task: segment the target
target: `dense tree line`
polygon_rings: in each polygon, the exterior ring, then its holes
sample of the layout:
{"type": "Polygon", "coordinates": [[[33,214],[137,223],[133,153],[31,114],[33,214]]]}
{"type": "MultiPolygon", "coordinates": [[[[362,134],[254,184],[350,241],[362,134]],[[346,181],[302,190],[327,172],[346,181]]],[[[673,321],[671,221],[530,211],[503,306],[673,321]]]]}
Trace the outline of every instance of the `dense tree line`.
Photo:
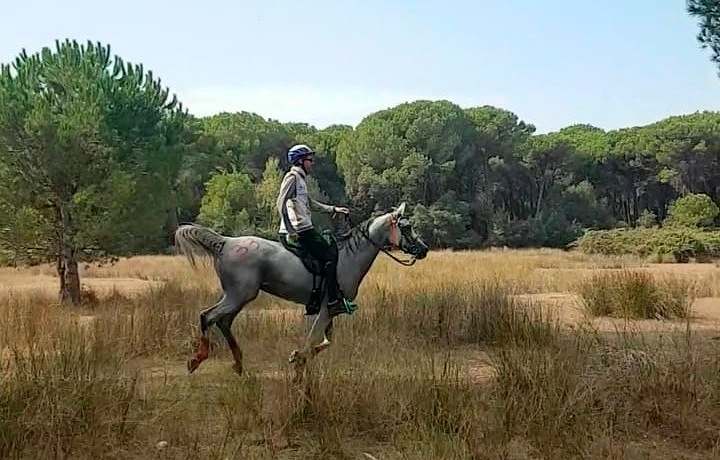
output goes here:
{"type": "Polygon", "coordinates": [[[324,199],[351,205],[358,220],[403,201],[412,203],[414,220],[421,234],[435,247],[476,247],[486,245],[534,246],[564,246],[588,229],[643,225],[664,220],[674,199],[690,193],[706,194],[716,203],[720,198],[720,113],[710,112],[671,117],[650,125],[607,132],[588,125],[574,125],[549,134],[534,134],[535,128],[507,110],[488,106],[464,109],[448,101],[415,101],[369,115],[357,127],[333,126],[320,131],[308,125],[284,124],[247,113],[223,114],[198,120],[200,136],[182,171],[180,215],[182,220],[198,220],[229,233],[273,234],[277,223],[274,208],[275,192],[285,168],[283,153],[289,145],[300,141],[317,147],[319,159],[314,192],[324,199]]]}

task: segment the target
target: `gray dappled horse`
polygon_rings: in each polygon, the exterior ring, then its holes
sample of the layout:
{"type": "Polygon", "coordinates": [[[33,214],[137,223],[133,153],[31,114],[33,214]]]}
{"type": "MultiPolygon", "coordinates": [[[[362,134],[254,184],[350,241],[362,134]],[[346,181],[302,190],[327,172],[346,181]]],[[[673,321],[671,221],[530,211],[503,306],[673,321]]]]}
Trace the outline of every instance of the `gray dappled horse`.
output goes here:
{"type": "MultiPolygon", "coordinates": [[[[244,306],[256,298],[260,290],[294,302],[305,304],[310,300],[314,277],[305,267],[300,259],[277,242],[251,236],[231,238],[220,235],[207,228],[194,225],[183,225],[174,233],[177,249],[186,256],[194,267],[196,256],[212,257],[223,291],[223,296],[216,304],[204,310],[200,315],[201,336],[196,354],[188,361],[188,371],[193,372],[209,356],[208,328],[216,324],[227,342],[235,362],[233,366],[236,372],[242,373],[242,353],[231,331],[231,326],[236,316],[244,306]]],[[[339,257],[338,264],[338,282],[342,291],[348,299],[355,299],[360,284],[381,250],[387,253],[386,248],[398,248],[413,257],[411,263],[426,256],[428,249],[413,230],[408,219],[404,217],[405,207],[404,202],[394,211],[369,220],[353,229],[348,235],[338,242],[339,257]]],[[[309,357],[325,348],[329,343],[325,334],[332,322],[327,311],[325,297],[319,314],[311,318],[311,324],[303,349],[292,353],[291,360],[301,367],[309,357]]]]}

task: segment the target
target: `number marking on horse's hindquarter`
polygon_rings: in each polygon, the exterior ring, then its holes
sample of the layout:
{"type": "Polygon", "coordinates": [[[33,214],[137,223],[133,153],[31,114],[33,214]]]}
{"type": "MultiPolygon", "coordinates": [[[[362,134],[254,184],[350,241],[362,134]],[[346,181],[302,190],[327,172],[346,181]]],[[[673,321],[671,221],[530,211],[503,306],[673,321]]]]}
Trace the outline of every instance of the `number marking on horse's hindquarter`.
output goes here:
{"type": "Polygon", "coordinates": [[[243,258],[250,252],[259,248],[259,244],[255,241],[248,241],[244,242],[237,243],[233,248],[234,256],[238,258],[243,258]]]}

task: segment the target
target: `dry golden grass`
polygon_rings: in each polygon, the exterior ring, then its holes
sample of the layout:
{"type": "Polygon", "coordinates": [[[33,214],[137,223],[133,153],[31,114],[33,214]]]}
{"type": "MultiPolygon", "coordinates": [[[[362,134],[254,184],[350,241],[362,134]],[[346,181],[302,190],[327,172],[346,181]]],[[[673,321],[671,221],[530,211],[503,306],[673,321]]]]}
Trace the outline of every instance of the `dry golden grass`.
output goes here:
{"type": "Polygon", "coordinates": [[[212,271],[192,272],[184,260],[173,257],[139,257],[103,267],[82,267],[86,287],[103,280],[116,288],[94,290],[97,299],[75,309],[56,305],[50,266],[22,270],[0,269],[0,370],[0,458],[241,458],[245,459],[368,458],[365,453],[380,459],[589,458],[705,458],[720,455],[720,356],[717,343],[706,338],[720,330],[720,301],[707,297],[720,292],[715,265],[655,266],[629,258],[607,258],[547,250],[437,253],[409,269],[402,268],[381,257],[361,289],[359,313],[338,319],[332,347],[313,363],[307,381],[295,386],[286,358],[303,334],[302,308],[264,295],[237,318],[234,327],[246,357],[246,374],[239,378],[230,370],[231,359],[223,341],[213,333],[211,359],[190,377],[185,370],[185,359],[193,350],[199,310],[218,298],[217,282],[212,271]],[[577,287],[594,274],[627,269],[640,270],[659,278],[683,279],[706,297],[697,301],[697,315],[683,321],[586,319],[576,301],[577,287]],[[124,279],[147,283],[135,291],[124,279]],[[32,288],[12,283],[35,278],[32,288]]]}

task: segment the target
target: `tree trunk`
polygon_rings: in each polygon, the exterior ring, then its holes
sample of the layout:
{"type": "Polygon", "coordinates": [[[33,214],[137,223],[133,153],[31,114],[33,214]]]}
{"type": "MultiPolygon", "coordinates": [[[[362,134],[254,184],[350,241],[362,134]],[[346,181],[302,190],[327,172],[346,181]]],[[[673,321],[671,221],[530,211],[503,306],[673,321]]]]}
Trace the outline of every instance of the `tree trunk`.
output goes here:
{"type": "Polygon", "coordinates": [[[65,267],[62,255],[61,250],[60,250],[57,256],[56,265],[57,272],[60,283],[59,297],[61,302],[63,302],[63,293],[66,289],[65,276],[65,267]]]}
{"type": "Polygon", "coordinates": [[[66,206],[61,206],[60,211],[62,218],[62,231],[60,260],[58,263],[58,271],[61,276],[60,283],[60,299],[62,303],[71,303],[77,306],[80,302],[80,284],[74,237],[74,230],[70,213],[66,206]]]}
{"type": "Polygon", "coordinates": [[[66,266],[64,281],[65,286],[61,294],[61,302],[69,302],[74,305],[80,305],[80,285],[78,268],[78,264],[75,258],[75,252],[70,248],[66,247],[66,252],[63,258],[66,266]]]}
{"type": "Polygon", "coordinates": [[[534,218],[540,216],[542,208],[542,203],[545,187],[545,181],[541,180],[538,186],[538,195],[536,203],[534,218]]]}

